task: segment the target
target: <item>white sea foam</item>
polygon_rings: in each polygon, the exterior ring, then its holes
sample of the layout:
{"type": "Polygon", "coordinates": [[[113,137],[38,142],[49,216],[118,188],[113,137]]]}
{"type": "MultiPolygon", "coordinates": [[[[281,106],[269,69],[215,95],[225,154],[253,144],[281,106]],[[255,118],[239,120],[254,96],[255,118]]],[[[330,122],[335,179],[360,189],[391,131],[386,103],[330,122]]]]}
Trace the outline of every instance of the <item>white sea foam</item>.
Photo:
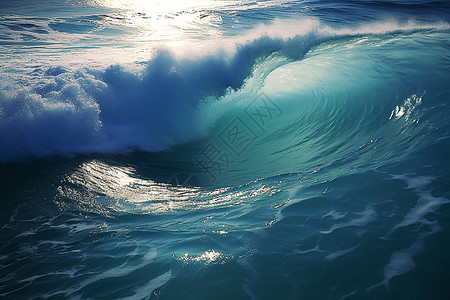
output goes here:
{"type": "Polygon", "coordinates": [[[442,205],[450,202],[446,198],[432,196],[432,192],[428,187],[431,183],[434,177],[426,176],[421,176],[417,177],[406,174],[393,176],[394,179],[399,179],[403,181],[407,184],[407,189],[413,190],[416,194],[418,198],[416,204],[409,210],[400,223],[396,224],[388,233],[385,239],[390,237],[394,232],[400,229],[413,224],[420,224],[421,228],[428,227],[429,231],[420,233],[410,247],[396,251],[392,254],[389,262],[384,269],[384,277],[383,281],[368,288],[370,290],[379,286],[384,285],[389,288],[389,283],[392,278],[407,273],[415,268],[415,264],[414,257],[421,253],[425,247],[425,238],[437,232],[441,229],[437,221],[429,221],[426,217],[429,213],[434,212],[442,205]]]}
{"type": "Polygon", "coordinates": [[[394,179],[398,179],[402,180],[407,184],[407,188],[413,190],[417,194],[418,198],[416,203],[408,212],[401,222],[395,225],[388,234],[389,237],[392,233],[400,228],[408,226],[413,224],[427,222],[424,219],[426,215],[437,210],[441,205],[445,204],[450,203],[449,200],[442,197],[434,197],[431,190],[426,188],[432,183],[433,177],[428,177],[424,176],[418,177],[414,177],[406,174],[404,175],[399,175],[393,176],[394,179]]]}
{"type": "Polygon", "coordinates": [[[326,250],[321,250],[318,244],[313,248],[304,250],[295,249],[293,252],[296,254],[301,254],[299,255],[310,253],[319,252],[323,252],[326,250]]]}
{"type": "Polygon", "coordinates": [[[333,209],[326,214],[321,218],[323,219],[327,217],[331,217],[334,220],[338,220],[346,216],[348,214],[346,213],[342,213],[337,211],[333,209]]]}
{"type": "Polygon", "coordinates": [[[151,296],[153,291],[158,288],[166,284],[172,277],[172,271],[170,270],[163,274],[151,280],[146,284],[136,289],[132,295],[128,297],[118,298],[121,299],[150,299],[150,295],[151,296]]]}
{"type": "Polygon", "coordinates": [[[366,206],[366,209],[362,212],[356,214],[360,216],[360,217],[351,220],[347,222],[339,223],[334,225],[328,230],[321,231],[322,234],[329,234],[339,229],[349,227],[361,227],[366,225],[375,220],[376,214],[376,213],[372,206],[368,205],[370,206],[366,206]]]}
{"type": "Polygon", "coordinates": [[[348,298],[352,296],[357,293],[357,290],[355,290],[351,292],[342,296],[340,299],[341,300],[347,299],[348,298]]]}
{"type": "Polygon", "coordinates": [[[324,257],[324,261],[329,262],[335,259],[345,255],[357,249],[360,245],[358,243],[357,245],[344,249],[333,252],[324,257]]]}
{"type": "Polygon", "coordinates": [[[425,244],[425,238],[437,232],[441,229],[437,221],[433,222],[424,222],[432,229],[429,231],[420,233],[416,239],[411,245],[410,247],[395,252],[391,255],[389,263],[385,266],[384,271],[384,279],[380,283],[373,285],[366,290],[369,290],[384,285],[389,289],[389,283],[392,278],[399,276],[408,272],[414,269],[416,265],[414,261],[414,257],[423,251],[425,244]]]}

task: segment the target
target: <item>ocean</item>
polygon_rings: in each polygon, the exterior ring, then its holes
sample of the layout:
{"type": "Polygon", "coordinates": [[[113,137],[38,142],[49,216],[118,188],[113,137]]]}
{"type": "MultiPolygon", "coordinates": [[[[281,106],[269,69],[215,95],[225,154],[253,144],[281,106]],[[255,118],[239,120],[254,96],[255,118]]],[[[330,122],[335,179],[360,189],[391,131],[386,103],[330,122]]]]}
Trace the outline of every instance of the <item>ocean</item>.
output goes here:
{"type": "Polygon", "coordinates": [[[352,0],[256,1],[248,0],[152,1],[136,0],[1,0],[0,5],[0,299],[448,299],[450,284],[450,5],[448,1],[352,0]]]}

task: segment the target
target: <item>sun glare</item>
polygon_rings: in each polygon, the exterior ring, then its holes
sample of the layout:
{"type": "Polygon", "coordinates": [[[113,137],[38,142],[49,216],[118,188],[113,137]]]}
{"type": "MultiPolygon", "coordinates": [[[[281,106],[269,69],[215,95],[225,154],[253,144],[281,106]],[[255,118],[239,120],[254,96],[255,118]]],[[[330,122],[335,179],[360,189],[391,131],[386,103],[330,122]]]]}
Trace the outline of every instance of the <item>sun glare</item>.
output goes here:
{"type": "Polygon", "coordinates": [[[134,41],[139,43],[154,42],[163,42],[172,46],[181,46],[190,40],[197,40],[218,35],[215,24],[219,25],[222,20],[218,15],[212,12],[216,8],[224,4],[225,2],[210,0],[189,1],[183,0],[159,0],[155,1],[137,0],[94,0],[97,5],[103,7],[116,10],[122,15],[126,15],[125,22],[130,26],[137,28],[136,35],[130,37],[134,41]]]}
{"type": "Polygon", "coordinates": [[[131,10],[141,14],[145,14],[149,16],[161,16],[174,13],[205,9],[206,8],[212,8],[220,2],[212,0],[200,0],[196,1],[192,0],[159,0],[155,1],[141,0],[95,0],[96,3],[101,6],[112,8],[131,10]]]}

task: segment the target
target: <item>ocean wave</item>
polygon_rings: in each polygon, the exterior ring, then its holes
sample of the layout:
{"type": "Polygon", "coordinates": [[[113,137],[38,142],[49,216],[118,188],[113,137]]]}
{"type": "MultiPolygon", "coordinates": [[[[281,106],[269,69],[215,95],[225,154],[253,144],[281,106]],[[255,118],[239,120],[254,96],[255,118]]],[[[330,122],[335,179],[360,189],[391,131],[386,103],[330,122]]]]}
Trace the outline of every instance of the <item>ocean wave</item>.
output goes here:
{"type": "MultiPolygon", "coordinates": [[[[297,21],[279,21],[269,26],[261,26],[241,37],[230,40],[225,39],[212,49],[208,46],[191,55],[187,53],[175,54],[169,49],[159,49],[142,69],[129,69],[125,66],[112,65],[103,70],[89,67],[78,69],[62,66],[37,67],[34,73],[13,75],[3,72],[0,93],[0,162],[5,162],[52,155],[69,155],[85,153],[109,153],[126,152],[137,149],[148,151],[158,151],[211,135],[211,130],[222,117],[231,119],[238,109],[242,109],[263,89],[278,101],[282,102],[289,98],[287,91],[295,86],[293,94],[299,93],[308,82],[321,82],[324,88],[336,87],[335,78],[319,72],[323,67],[318,65],[314,74],[296,75],[284,82],[272,83],[274,75],[268,75],[283,65],[293,62],[301,63],[305,55],[310,56],[321,51],[330,55],[339,47],[356,48],[362,53],[365,44],[377,43],[381,48],[393,41],[415,33],[426,31],[428,35],[443,33],[448,29],[448,23],[421,24],[414,22],[399,24],[392,21],[361,26],[355,29],[343,28],[334,29],[320,23],[318,19],[311,18],[297,21]],[[282,91],[276,90],[274,86],[282,87],[282,91]]],[[[367,77],[379,76],[377,84],[389,84],[381,81],[393,78],[399,74],[386,64],[379,65],[386,70],[375,70],[379,61],[374,57],[363,57],[344,72],[338,69],[328,69],[336,76],[347,76],[355,82],[346,81],[347,87],[341,86],[342,90],[377,88],[357,81],[359,76],[367,77]],[[373,67],[358,74],[358,65],[373,67]],[[391,75],[383,77],[380,73],[391,75]]],[[[418,47],[420,33],[416,40],[404,38],[410,42],[407,47],[418,47]]],[[[405,68],[400,72],[415,73],[414,66],[399,66],[405,68]]],[[[321,62],[324,67],[334,63],[326,60],[326,56],[321,62]]],[[[433,62],[448,64],[446,57],[433,62]]],[[[381,52],[374,51],[372,55],[384,58],[381,52]]],[[[337,102],[324,106],[332,110],[337,102]]],[[[294,126],[293,120],[282,126],[294,126]]],[[[292,100],[288,107],[297,106],[292,100]]],[[[393,88],[393,93],[400,92],[397,88],[393,88]]],[[[373,105],[362,109],[374,109],[373,105]]],[[[316,101],[313,96],[309,101],[316,101]]]]}

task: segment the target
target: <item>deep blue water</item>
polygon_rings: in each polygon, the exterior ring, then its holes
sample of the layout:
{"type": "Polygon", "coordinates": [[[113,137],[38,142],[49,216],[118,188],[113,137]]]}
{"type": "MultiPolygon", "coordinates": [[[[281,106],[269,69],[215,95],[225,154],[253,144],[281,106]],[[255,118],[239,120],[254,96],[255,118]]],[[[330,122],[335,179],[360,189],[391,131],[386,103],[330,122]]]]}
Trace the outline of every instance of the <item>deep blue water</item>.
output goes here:
{"type": "Polygon", "coordinates": [[[450,170],[450,3],[442,1],[156,1],[21,1],[0,2],[0,298],[15,299],[447,299],[450,292],[450,170]]]}

